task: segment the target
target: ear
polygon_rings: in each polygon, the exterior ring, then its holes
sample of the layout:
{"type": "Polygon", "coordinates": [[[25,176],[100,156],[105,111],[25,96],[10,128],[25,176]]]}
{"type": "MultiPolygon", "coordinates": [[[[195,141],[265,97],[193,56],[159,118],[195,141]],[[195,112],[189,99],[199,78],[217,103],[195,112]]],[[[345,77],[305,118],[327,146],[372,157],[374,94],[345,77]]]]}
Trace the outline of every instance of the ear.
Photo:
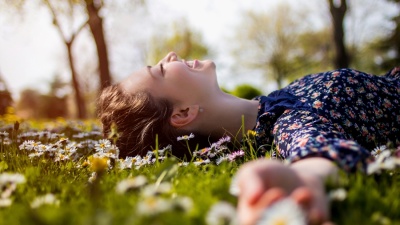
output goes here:
{"type": "Polygon", "coordinates": [[[176,127],[177,128],[185,126],[189,124],[197,117],[199,110],[199,105],[190,105],[192,106],[178,107],[174,108],[173,111],[170,121],[172,126],[176,127]]]}

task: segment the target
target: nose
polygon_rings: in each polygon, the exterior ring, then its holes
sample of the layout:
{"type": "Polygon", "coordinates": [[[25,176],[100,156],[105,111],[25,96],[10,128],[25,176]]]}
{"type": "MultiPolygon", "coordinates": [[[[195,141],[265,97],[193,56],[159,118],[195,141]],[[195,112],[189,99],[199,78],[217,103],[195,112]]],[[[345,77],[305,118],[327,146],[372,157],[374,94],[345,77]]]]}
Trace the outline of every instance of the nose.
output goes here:
{"type": "Polygon", "coordinates": [[[178,57],[176,53],[175,52],[171,52],[167,54],[166,59],[167,62],[176,61],[178,61],[178,57]]]}

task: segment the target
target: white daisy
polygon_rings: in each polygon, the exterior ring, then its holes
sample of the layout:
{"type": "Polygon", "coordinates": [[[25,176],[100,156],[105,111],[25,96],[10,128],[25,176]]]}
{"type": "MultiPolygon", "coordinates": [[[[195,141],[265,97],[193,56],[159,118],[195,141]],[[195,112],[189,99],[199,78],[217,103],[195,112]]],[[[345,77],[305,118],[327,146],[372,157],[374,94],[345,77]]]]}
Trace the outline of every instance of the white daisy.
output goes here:
{"type": "Polygon", "coordinates": [[[50,193],[43,196],[36,197],[30,204],[31,208],[37,208],[43,205],[53,205],[58,206],[60,202],[59,201],[53,194],[50,193]]]}
{"type": "Polygon", "coordinates": [[[142,189],[142,195],[145,196],[154,196],[170,192],[172,188],[172,184],[168,182],[162,182],[159,184],[150,184],[146,186],[142,189]]]}
{"type": "Polygon", "coordinates": [[[261,218],[256,224],[259,225],[306,225],[307,223],[306,217],[303,211],[299,205],[290,198],[286,198],[274,204],[263,212],[261,218]]]}
{"type": "Polygon", "coordinates": [[[342,188],[338,188],[338,189],[333,190],[329,192],[328,196],[329,200],[334,201],[344,201],[342,200],[346,199],[347,195],[347,191],[346,190],[342,188]]]}
{"type": "Polygon", "coordinates": [[[128,178],[121,181],[116,185],[116,191],[118,194],[122,194],[130,190],[139,188],[147,184],[147,179],[145,176],[141,175],[138,176],[133,178],[128,178]]]}
{"type": "Polygon", "coordinates": [[[374,150],[370,153],[376,158],[384,151],[388,149],[387,148],[386,145],[382,145],[380,146],[379,146],[373,149],[374,150]]]}
{"type": "Polygon", "coordinates": [[[194,138],[194,134],[192,132],[190,135],[186,135],[179,137],[177,137],[177,141],[186,140],[190,140],[188,139],[194,138]]]}
{"type": "Polygon", "coordinates": [[[4,207],[8,207],[9,206],[12,204],[12,199],[8,198],[0,198],[0,208],[4,207]]]}
{"type": "Polygon", "coordinates": [[[1,132],[0,133],[0,138],[5,138],[9,136],[9,133],[5,131],[1,132]]]}
{"type": "Polygon", "coordinates": [[[206,223],[209,225],[231,224],[236,224],[237,219],[236,216],[236,210],[234,206],[227,202],[221,201],[212,206],[208,212],[206,216],[206,223]]]}
{"type": "Polygon", "coordinates": [[[95,144],[95,150],[98,152],[107,152],[111,146],[111,142],[109,140],[105,139],[102,139],[98,141],[99,142],[95,144]]]}
{"type": "Polygon", "coordinates": [[[148,197],[141,201],[137,204],[137,211],[139,214],[146,215],[154,215],[165,212],[173,208],[172,207],[171,201],[158,197],[151,196],[153,197],[148,197]]]}

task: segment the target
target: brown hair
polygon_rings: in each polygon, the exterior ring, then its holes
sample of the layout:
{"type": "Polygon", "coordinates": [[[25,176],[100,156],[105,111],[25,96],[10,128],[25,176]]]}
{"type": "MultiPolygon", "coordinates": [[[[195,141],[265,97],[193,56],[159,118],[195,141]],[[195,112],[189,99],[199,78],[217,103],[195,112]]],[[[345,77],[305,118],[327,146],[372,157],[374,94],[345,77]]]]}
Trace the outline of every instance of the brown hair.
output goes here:
{"type": "MultiPolygon", "coordinates": [[[[155,98],[149,93],[145,91],[141,91],[133,94],[123,91],[118,83],[104,88],[97,101],[98,115],[103,125],[103,132],[105,139],[110,135],[112,124],[115,124],[119,135],[116,144],[120,151],[120,157],[140,155],[144,155],[149,151],[155,149],[155,138],[158,134],[159,149],[171,144],[173,146],[172,150],[174,155],[181,157],[187,156],[188,150],[186,144],[181,142],[177,142],[178,135],[188,134],[188,132],[176,129],[170,124],[169,119],[172,114],[173,104],[166,99],[161,99],[155,98]]],[[[204,145],[209,143],[208,139],[195,134],[197,140],[190,140],[191,148],[195,147],[199,141],[204,145]]]]}

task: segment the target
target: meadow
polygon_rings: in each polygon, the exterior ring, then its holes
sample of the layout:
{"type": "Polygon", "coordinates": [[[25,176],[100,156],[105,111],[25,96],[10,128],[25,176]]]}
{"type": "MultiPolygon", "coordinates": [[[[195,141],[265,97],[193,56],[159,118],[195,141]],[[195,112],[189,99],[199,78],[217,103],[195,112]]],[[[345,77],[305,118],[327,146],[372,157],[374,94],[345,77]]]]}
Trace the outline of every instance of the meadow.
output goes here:
{"type": "MultiPolygon", "coordinates": [[[[235,208],[237,199],[231,186],[231,179],[242,163],[255,159],[248,149],[228,149],[229,138],[224,138],[206,149],[194,150],[192,159],[182,160],[175,158],[169,154],[169,148],[151,150],[145,157],[130,157],[123,159],[118,158],[118,148],[110,141],[102,138],[100,126],[97,121],[68,121],[61,119],[46,122],[30,121],[15,122],[13,117],[2,117],[0,124],[0,225],[55,224],[147,224],[236,224],[235,208]]],[[[376,157],[376,161],[369,164],[367,173],[341,174],[340,183],[333,185],[327,184],[327,190],[330,196],[332,220],[335,224],[400,224],[400,180],[399,171],[400,149],[389,146],[375,146],[373,153],[376,157]]],[[[300,224],[295,219],[284,223],[280,219],[276,224],[300,224]]],[[[190,141],[191,135],[180,137],[184,141],[190,141]]],[[[283,209],[280,216],[287,219],[283,209]]]]}

